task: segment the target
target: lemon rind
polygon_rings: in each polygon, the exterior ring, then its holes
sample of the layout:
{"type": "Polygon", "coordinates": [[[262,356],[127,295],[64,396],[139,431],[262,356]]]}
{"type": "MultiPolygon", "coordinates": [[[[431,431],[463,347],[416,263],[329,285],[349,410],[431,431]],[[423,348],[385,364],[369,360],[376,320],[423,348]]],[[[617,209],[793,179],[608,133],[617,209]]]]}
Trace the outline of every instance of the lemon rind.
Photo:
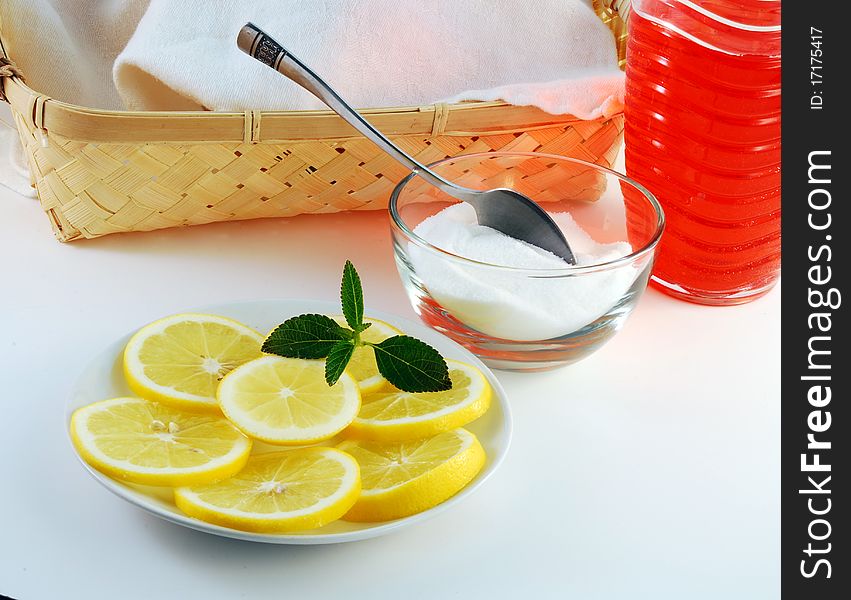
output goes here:
{"type": "Polygon", "coordinates": [[[376,392],[380,390],[389,383],[381,374],[359,381],[356,380],[362,395],[364,395],[376,392]]]}

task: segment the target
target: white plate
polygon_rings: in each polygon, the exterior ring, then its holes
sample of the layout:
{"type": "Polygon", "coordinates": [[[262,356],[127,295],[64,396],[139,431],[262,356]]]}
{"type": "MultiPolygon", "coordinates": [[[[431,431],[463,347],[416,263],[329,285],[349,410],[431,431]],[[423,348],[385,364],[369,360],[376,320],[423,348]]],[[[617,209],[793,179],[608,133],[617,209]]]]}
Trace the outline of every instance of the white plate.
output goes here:
{"type": "MultiPolygon", "coordinates": [[[[466,427],[478,437],[487,454],[485,466],[475,479],[460,492],[445,502],[429,510],[406,518],[380,523],[352,523],[340,520],[314,530],[289,534],[257,534],[214,525],[186,516],[173,504],[171,489],[129,484],[114,480],[91,467],[77,455],[81,463],[94,478],[114,494],[159,517],[193,529],[231,538],[277,544],[323,544],[362,540],[379,536],[428,519],[455,506],[481,486],[493,473],[504,459],[511,437],[511,418],[505,392],[493,373],[470,352],[446,337],[420,324],[371,310],[369,316],[383,320],[437,348],[445,357],[463,361],[476,366],[484,373],[494,390],[491,407],[485,415],[466,427]]],[[[77,408],[107,398],[132,395],[124,379],[121,366],[121,355],[131,333],[112,343],[90,363],[80,376],[66,407],[66,432],[73,411],[77,408]]],[[[331,314],[339,313],[339,306],[328,302],[292,300],[270,300],[209,306],[185,312],[203,312],[231,317],[266,334],[289,317],[309,312],[331,314]]]]}

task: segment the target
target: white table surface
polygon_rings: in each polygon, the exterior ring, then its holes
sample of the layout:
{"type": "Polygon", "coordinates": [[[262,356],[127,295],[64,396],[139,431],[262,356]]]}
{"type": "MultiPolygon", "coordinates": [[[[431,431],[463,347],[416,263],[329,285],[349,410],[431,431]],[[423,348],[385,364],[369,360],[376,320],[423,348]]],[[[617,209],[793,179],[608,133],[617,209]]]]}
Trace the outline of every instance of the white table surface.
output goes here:
{"type": "Polygon", "coordinates": [[[199,305],[262,298],[336,298],[343,260],[353,259],[365,283],[367,306],[415,319],[393,265],[386,212],[356,213],[222,224],[144,234],[126,234],[64,245],[55,241],[38,203],[0,187],[0,393],[0,490],[0,592],[21,599],[264,598],[537,598],[758,599],[779,597],[780,288],[752,304],[730,308],[695,307],[649,289],[621,333],[594,356],[570,368],[542,374],[497,373],[511,399],[515,424],[513,445],[502,468],[468,502],[424,524],[375,540],[331,546],[283,547],[221,539],[158,520],[105,491],[77,463],[64,430],[63,405],[78,371],[107,343],[152,319],[199,305]]]}

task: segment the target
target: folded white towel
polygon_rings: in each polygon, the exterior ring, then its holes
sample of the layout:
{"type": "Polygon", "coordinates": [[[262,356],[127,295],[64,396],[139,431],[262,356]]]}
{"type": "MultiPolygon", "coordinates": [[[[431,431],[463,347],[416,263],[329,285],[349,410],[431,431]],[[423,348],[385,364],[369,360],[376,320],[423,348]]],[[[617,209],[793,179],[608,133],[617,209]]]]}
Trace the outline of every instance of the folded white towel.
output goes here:
{"type": "Polygon", "coordinates": [[[0,32],[6,50],[24,74],[30,87],[53,98],[76,104],[98,108],[119,109],[123,107],[118,93],[112,81],[112,70],[115,58],[126,44],[147,7],[149,0],[0,0],[0,32]]]}
{"type": "MultiPolygon", "coordinates": [[[[30,87],[50,97],[85,106],[118,109],[123,107],[111,76],[115,58],[126,44],[147,7],[148,0],[0,0],[0,31],[5,49],[24,74],[30,87]]],[[[24,195],[34,195],[17,133],[0,123],[0,183],[24,195]]],[[[11,121],[10,117],[0,115],[6,122],[11,121]]]]}
{"type": "Polygon", "coordinates": [[[324,108],[322,103],[293,83],[242,54],[235,46],[235,35],[243,24],[252,20],[322,76],[354,106],[367,107],[426,104],[451,97],[469,99],[502,99],[517,104],[534,104],[552,112],[591,118],[618,110],[623,83],[612,34],[596,16],[587,0],[537,0],[533,3],[510,0],[384,0],[257,0],[250,2],[195,0],[153,0],[114,66],[114,81],[124,103],[131,109],[210,109],[215,110],[274,109],[286,110],[324,108]]]}
{"type": "MultiPolygon", "coordinates": [[[[519,105],[533,105],[555,114],[569,113],[588,120],[622,110],[623,75],[618,68],[613,36],[592,11],[591,0],[427,0],[44,0],[0,0],[0,23],[5,49],[25,74],[30,87],[58,100],[98,108],[164,110],[324,109],[317,98],[238,51],[235,42],[238,30],[249,20],[262,27],[313,68],[356,107],[421,105],[439,101],[502,100],[519,105]]],[[[23,188],[11,160],[8,169],[0,169],[0,182],[23,188]]],[[[0,153],[5,153],[9,143],[0,140],[0,153]]]]}
{"type": "Polygon", "coordinates": [[[483,90],[470,90],[445,99],[448,104],[471,100],[489,101],[503,100],[515,105],[524,106],[534,106],[552,114],[571,114],[584,119],[594,119],[613,115],[623,110],[625,74],[621,71],[602,68],[573,69],[571,78],[553,81],[510,84],[483,90]]]}

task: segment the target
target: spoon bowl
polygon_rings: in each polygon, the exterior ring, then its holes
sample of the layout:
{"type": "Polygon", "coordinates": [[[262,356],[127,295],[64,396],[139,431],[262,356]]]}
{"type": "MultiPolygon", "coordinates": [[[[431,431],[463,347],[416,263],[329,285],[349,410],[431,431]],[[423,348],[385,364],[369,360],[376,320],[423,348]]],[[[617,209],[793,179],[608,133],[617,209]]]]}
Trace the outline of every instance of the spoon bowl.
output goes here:
{"type": "Polygon", "coordinates": [[[478,224],[495,229],[512,237],[529,243],[550,252],[563,259],[569,265],[575,264],[576,259],[561,230],[551,217],[537,202],[514,190],[507,188],[497,188],[485,191],[478,191],[453,185],[454,193],[444,190],[449,194],[472,205],[476,211],[478,224]]]}

